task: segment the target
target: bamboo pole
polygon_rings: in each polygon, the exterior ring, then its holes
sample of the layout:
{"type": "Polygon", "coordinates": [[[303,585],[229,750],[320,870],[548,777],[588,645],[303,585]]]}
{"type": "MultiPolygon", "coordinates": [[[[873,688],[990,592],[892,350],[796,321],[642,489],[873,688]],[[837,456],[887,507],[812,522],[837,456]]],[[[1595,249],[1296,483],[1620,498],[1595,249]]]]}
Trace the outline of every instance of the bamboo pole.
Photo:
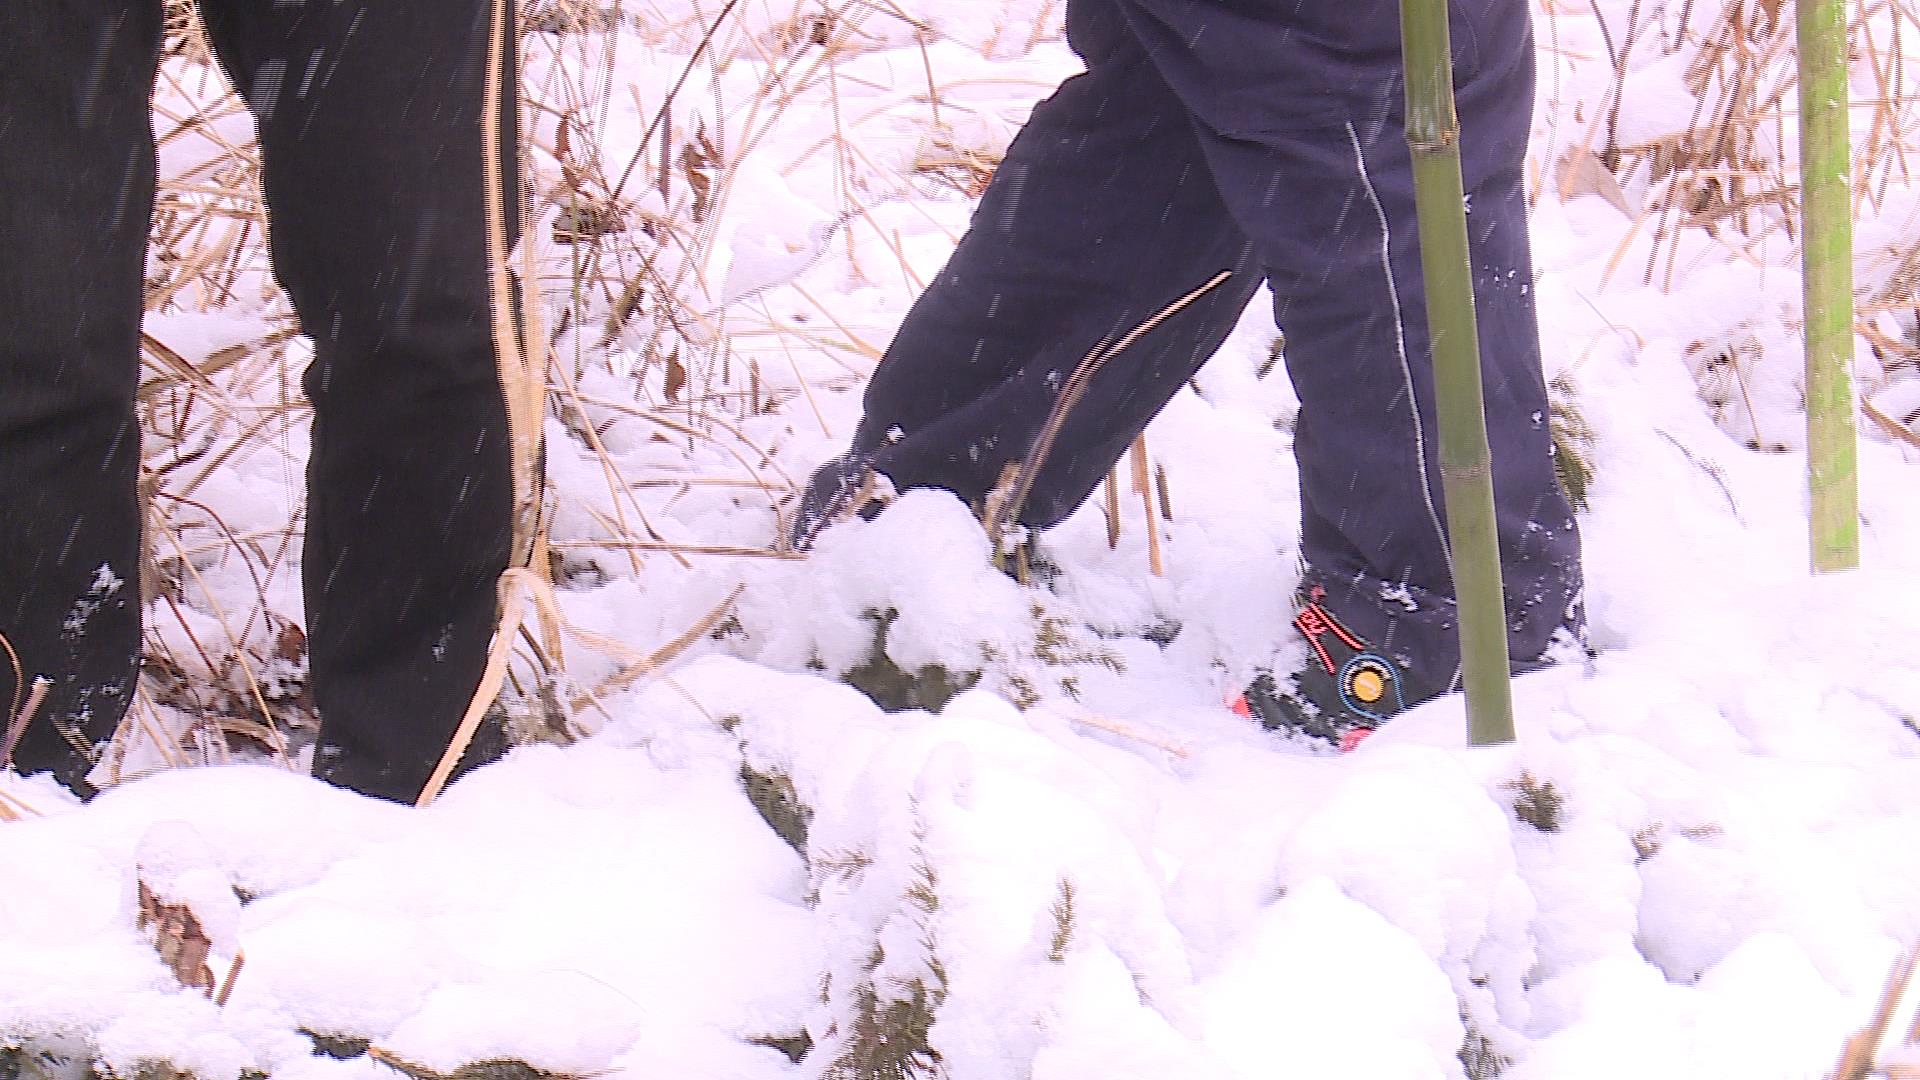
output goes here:
{"type": "Polygon", "coordinates": [[[1503,588],[1495,524],[1490,449],[1486,428],[1455,104],[1446,0],[1400,0],[1407,101],[1406,133],[1413,163],[1417,213],[1436,385],[1440,460],[1456,593],[1470,743],[1484,746],[1514,739],[1503,588]]]}
{"type": "Polygon", "coordinates": [[[1850,367],[1853,356],[1853,306],[1851,185],[1846,57],[1847,35],[1845,0],[1799,0],[1797,7],[1798,60],[1800,77],[1804,335],[1806,366],[1811,561],[1815,573],[1849,569],[1859,566],[1857,452],[1850,367]]]}

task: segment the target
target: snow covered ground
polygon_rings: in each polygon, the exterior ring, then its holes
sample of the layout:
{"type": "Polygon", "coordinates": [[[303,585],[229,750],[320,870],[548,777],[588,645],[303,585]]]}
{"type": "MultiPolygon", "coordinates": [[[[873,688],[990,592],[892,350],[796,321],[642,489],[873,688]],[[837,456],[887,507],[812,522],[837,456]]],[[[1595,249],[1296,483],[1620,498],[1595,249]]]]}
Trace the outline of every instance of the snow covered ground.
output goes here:
{"type": "MultiPolygon", "coordinates": [[[[684,287],[704,319],[687,353],[729,358],[674,390],[640,317],[604,351],[591,333],[561,339],[580,396],[548,427],[566,620],[643,653],[661,647],[739,589],[732,617],[661,672],[581,713],[578,744],[528,746],[459,782],[424,812],[373,803],[266,765],[164,771],[77,806],[49,782],[0,777],[0,868],[0,1077],[110,1073],[345,1080],[511,1059],[567,1075],[757,1078],[922,1075],[968,1080],[1298,1076],[1575,1078],[1824,1076],[1920,924],[1920,450],[1868,425],[1860,441],[1864,569],[1815,579],[1807,571],[1796,247],[1779,223],[1658,231],[1645,170],[1604,191],[1558,163],[1599,142],[1614,72],[1595,12],[1542,6],[1536,260],[1548,368],[1590,429],[1593,476],[1585,528],[1596,661],[1517,680],[1518,743],[1468,750],[1459,698],[1418,707],[1346,757],[1317,755],[1254,730],[1220,702],[1287,643],[1296,508],[1285,376],[1261,374],[1275,333],[1266,301],[1147,434],[1173,504],[1154,576],[1141,504],[1123,479],[1117,547],[1098,499],[1043,541],[1061,573],[1051,589],[1020,586],[989,566],[987,542],[965,508],[940,493],[913,492],[875,521],[832,529],[806,561],[593,547],[626,514],[671,543],[765,548],[786,486],[843,444],[876,349],[967,222],[966,151],[991,157],[1073,63],[1042,0],[924,1],[927,34],[875,8],[829,66],[774,4],[746,3],[673,107],[676,136],[720,151],[684,287]],[[137,879],[202,920],[225,1005],[180,987],[136,925],[137,879]],[[899,668],[982,673],[939,712],[885,712],[838,677],[866,663],[887,612],[885,654],[899,668]],[[372,1042],[374,1054],[316,1057],[314,1035],[372,1042]],[[805,87],[780,109],[765,107],[772,72],[805,87]],[[610,495],[604,463],[638,485],[610,495]]],[[[608,162],[624,164],[700,38],[699,0],[661,0],[630,12],[607,62],[598,42],[534,36],[529,82],[576,88],[608,162]]],[[[1668,139],[1693,116],[1677,15],[1658,14],[1629,58],[1620,144],[1668,139]]],[[[202,495],[236,533],[284,522],[303,451],[291,435],[274,452],[245,454],[202,495]]],[[[1894,276],[1920,201],[1897,175],[1861,209],[1861,293],[1894,276]]],[[[262,308],[156,318],[190,356],[257,333],[262,308]]],[[[1911,400],[1920,371],[1887,369],[1862,342],[1858,385],[1889,403],[1911,400]]],[[[567,656],[575,685],[595,686],[624,659],[575,639],[567,656]]],[[[209,556],[201,605],[255,595],[240,569],[209,556]]],[[[260,590],[279,611],[297,611],[296,579],[284,568],[260,590]]],[[[686,182],[637,201],[665,217],[691,195],[686,182]]],[[[550,292],[564,293],[569,250],[546,245],[550,292]]],[[[1630,15],[1625,1],[1599,4],[1617,45],[1630,15]]]]}

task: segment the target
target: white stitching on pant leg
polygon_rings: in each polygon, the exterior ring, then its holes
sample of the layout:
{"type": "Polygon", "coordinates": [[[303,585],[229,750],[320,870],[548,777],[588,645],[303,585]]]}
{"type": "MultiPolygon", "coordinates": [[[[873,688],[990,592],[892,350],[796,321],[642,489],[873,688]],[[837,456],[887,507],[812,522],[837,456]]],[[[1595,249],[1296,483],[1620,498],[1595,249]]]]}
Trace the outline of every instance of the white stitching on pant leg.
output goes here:
{"type": "Polygon", "coordinates": [[[1426,464],[1424,426],[1421,420],[1410,362],[1407,355],[1404,319],[1397,287],[1393,277],[1390,259],[1390,232],[1387,216],[1368,175],[1361,145],[1354,127],[1348,122],[1346,129],[1355,152],[1359,177],[1379,223],[1381,235],[1381,264],[1394,310],[1396,352],[1402,371],[1412,416],[1418,463],[1422,484],[1422,496],[1437,538],[1446,556],[1451,573],[1452,560],[1448,537],[1432,498],[1432,488],[1426,464]]]}
{"type": "MultiPolygon", "coordinates": [[[[1357,171],[1363,187],[1380,225],[1381,245],[1380,257],[1390,299],[1394,310],[1396,351],[1402,371],[1412,417],[1416,454],[1420,475],[1422,498],[1451,575],[1453,563],[1448,537],[1432,497],[1432,485],[1426,462],[1426,438],[1407,351],[1403,310],[1391,266],[1390,231],[1388,219],[1368,174],[1362,146],[1353,124],[1349,122],[1345,126],[1355,153],[1357,171]]],[[[1458,685],[1461,673],[1457,664],[1450,685],[1458,685]]]]}

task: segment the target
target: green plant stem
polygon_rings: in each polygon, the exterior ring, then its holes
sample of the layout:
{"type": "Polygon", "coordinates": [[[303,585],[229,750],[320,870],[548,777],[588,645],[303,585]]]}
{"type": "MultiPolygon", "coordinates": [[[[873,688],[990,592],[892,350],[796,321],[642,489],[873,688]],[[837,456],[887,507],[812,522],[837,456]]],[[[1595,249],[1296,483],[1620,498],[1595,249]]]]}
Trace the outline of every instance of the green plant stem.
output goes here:
{"type": "Polygon", "coordinates": [[[1843,0],[1802,0],[1796,5],[1800,79],[1804,330],[1805,334],[1811,563],[1816,573],[1849,569],[1859,566],[1857,453],[1850,368],[1853,355],[1852,235],[1845,5],[1843,0]]]}
{"type": "Polygon", "coordinates": [[[1470,743],[1484,746],[1514,739],[1503,588],[1495,523],[1490,448],[1486,431],[1477,329],[1458,145],[1459,129],[1454,100],[1446,0],[1400,0],[1407,95],[1406,135],[1411,149],[1439,419],[1439,451],[1456,596],[1470,743]]]}

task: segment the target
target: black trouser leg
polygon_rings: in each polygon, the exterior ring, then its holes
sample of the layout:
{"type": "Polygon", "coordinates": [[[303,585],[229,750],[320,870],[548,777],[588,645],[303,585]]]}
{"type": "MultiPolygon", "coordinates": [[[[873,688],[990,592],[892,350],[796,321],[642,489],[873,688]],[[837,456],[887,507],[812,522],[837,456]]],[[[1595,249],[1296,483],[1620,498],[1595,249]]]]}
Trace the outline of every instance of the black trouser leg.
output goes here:
{"type": "Polygon", "coordinates": [[[19,657],[21,679],[0,649],[0,728],[38,675],[52,687],[14,756],[23,773],[50,769],[75,788],[89,766],[85,749],[109,737],[127,707],[138,659],[139,441],[134,415],[144,252],[155,180],[149,97],[159,51],[161,10],[158,0],[35,0],[0,4],[0,630],[19,657]]]}
{"type": "MultiPolygon", "coordinates": [[[[1327,589],[1327,603],[1359,633],[1403,662],[1415,697],[1452,686],[1459,659],[1438,463],[1432,375],[1404,115],[1395,0],[1281,6],[1262,0],[1069,0],[1069,34],[1090,67],[1040,107],[1015,143],[960,248],[909,316],[871,382],[855,450],[883,448],[873,463],[899,486],[939,485],[976,500],[996,479],[1001,463],[1024,456],[1065,375],[1099,339],[1116,335],[1221,266],[1243,267],[1239,251],[1250,242],[1254,273],[1237,273],[1214,307],[1204,305],[1114,359],[1054,451],[1062,464],[1043,476],[1024,520],[1046,526],[1071,511],[1180,382],[1216,347],[1262,273],[1270,280],[1302,409],[1297,434],[1307,584],[1327,589]]],[[[1578,622],[1579,544],[1570,509],[1553,476],[1521,183],[1532,93],[1532,42],[1521,0],[1458,0],[1453,17],[1463,156],[1512,651],[1522,661],[1539,655],[1560,627],[1578,622]]]]}
{"type": "MultiPolygon", "coordinates": [[[[1325,588],[1329,604],[1356,632],[1406,664],[1414,697],[1450,688],[1457,679],[1458,645],[1439,467],[1432,370],[1404,105],[1395,0],[1290,7],[1257,0],[1105,0],[1117,4],[1189,111],[1222,197],[1259,249],[1286,336],[1288,368],[1302,403],[1296,442],[1308,584],[1325,588]]],[[[1498,520],[1513,656],[1521,661],[1539,656],[1570,615],[1580,583],[1579,543],[1573,516],[1553,474],[1522,184],[1533,91],[1532,44],[1526,6],[1517,0],[1460,0],[1451,8],[1461,142],[1498,520]]]]}
{"type": "MultiPolygon", "coordinates": [[[[202,9],[219,53],[259,121],[274,266],[317,350],[304,382],[315,407],[304,568],[314,692],[323,722],[315,774],[369,794],[410,802],[448,742],[479,679],[494,623],[496,583],[509,558],[511,489],[507,420],[489,321],[482,177],[484,145],[482,112],[489,5],[483,0],[320,0],[269,4],[251,0],[206,0],[202,9]]],[[[518,191],[509,153],[506,191],[518,191]]]]}
{"type": "Polygon", "coordinates": [[[1039,528],[1061,521],[1083,501],[1152,417],[1222,342],[1260,282],[1245,240],[1219,198],[1186,115],[1113,12],[1072,5],[1068,33],[1090,68],[1039,105],[1010,148],[956,252],[914,306],[870,380],[854,450],[879,450],[873,464],[899,487],[940,486],[977,505],[1009,462],[1025,460],[1061,388],[1089,351],[1123,336],[1170,302],[1224,270],[1236,271],[1221,287],[1114,358],[1068,418],[1019,518],[1039,528]]]}

